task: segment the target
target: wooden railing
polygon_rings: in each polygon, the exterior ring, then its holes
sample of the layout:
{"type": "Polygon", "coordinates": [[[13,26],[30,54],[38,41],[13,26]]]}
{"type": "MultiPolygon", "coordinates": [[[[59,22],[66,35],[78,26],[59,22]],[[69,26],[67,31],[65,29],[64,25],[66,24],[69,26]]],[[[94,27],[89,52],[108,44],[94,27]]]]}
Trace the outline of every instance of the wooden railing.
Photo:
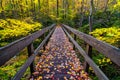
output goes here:
{"type": "MultiPolygon", "coordinates": [[[[90,56],[86,54],[88,53],[84,51],[79,45],[71,36],[68,32],[72,32],[73,33],[75,37],[73,38],[76,38],[76,36],[87,43],[89,45],[93,47],[98,51],[101,53],[102,53],[107,57],[111,59],[111,61],[112,61],[118,65],[119,67],[120,65],[120,60],[119,62],[120,58],[120,49],[117,48],[113,46],[99,40],[98,40],[91,36],[81,32],[70,27],[66,25],[62,24],[63,28],[65,32],[69,38],[70,40],[78,50],[85,59],[85,60],[93,69],[96,75],[98,76],[99,80],[109,80],[107,77],[100,69],[94,62],[90,57],[90,56]]],[[[91,51],[93,50],[88,50],[91,51]]]]}
{"type": "MultiPolygon", "coordinates": [[[[30,66],[30,70],[32,74],[34,71],[34,60],[39,51],[46,43],[50,37],[53,32],[55,28],[54,29],[55,24],[54,24],[50,26],[34,33],[28,36],[18,40],[4,47],[0,48],[0,66],[2,66],[3,65],[13,57],[16,55],[26,47],[27,47],[28,51],[28,58],[26,62],[25,62],[21,68],[13,78],[12,80],[20,80],[20,79],[23,75],[28,67],[30,66]],[[50,30],[49,34],[45,38],[38,47],[34,50],[33,44],[33,40],[34,41],[44,34],[45,33],[49,31],[50,30]]],[[[120,49],[119,49],[104,42],[98,40],[91,36],[84,33],[78,31],[68,26],[63,24],[64,25],[62,25],[65,32],[69,38],[70,40],[74,45],[74,47],[78,49],[78,50],[85,59],[85,60],[93,69],[95,73],[98,77],[101,80],[110,80],[107,77],[94,62],[87,53],[91,53],[92,49],[88,50],[87,51],[87,52],[84,51],[75,40],[74,40],[77,37],[81,39],[87,43],[87,48],[89,44],[91,46],[93,47],[98,51],[101,53],[102,53],[107,57],[111,59],[111,61],[112,61],[118,65],[119,67],[120,65],[120,49]],[[71,36],[68,32],[72,32],[74,35],[74,39],[71,36]]]]}
{"type": "Polygon", "coordinates": [[[34,33],[25,37],[14,42],[4,47],[0,48],[0,66],[1,66],[3,65],[13,57],[16,55],[26,47],[27,47],[28,51],[28,58],[27,60],[21,68],[14,77],[13,80],[20,80],[20,79],[23,75],[27,68],[30,66],[30,69],[31,73],[34,72],[34,59],[36,55],[37,55],[39,51],[45,44],[53,32],[55,28],[54,29],[55,24],[54,24],[50,26],[34,33]],[[37,48],[35,51],[33,48],[33,41],[34,41],[38,38],[40,37],[47,32],[49,31],[51,32],[47,35],[47,36],[41,43],[37,48]]]}

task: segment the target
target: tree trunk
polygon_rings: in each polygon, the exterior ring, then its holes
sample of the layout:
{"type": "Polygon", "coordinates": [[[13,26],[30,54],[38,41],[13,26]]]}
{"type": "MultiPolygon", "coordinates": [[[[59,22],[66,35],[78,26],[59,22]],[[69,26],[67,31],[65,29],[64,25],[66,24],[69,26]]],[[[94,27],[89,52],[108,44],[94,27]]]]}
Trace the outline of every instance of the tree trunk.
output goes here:
{"type": "MultiPolygon", "coordinates": [[[[92,32],[93,19],[93,13],[94,7],[93,0],[90,0],[90,7],[89,20],[89,32],[92,32]]],[[[87,55],[90,57],[92,57],[92,46],[88,45],[87,46],[87,52],[85,52],[89,54],[87,55]]],[[[85,69],[88,73],[89,67],[89,66],[87,62],[85,62],[85,69]]]]}
{"type": "Polygon", "coordinates": [[[90,7],[89,20],[89,31],[92,32],[93,19],[93,13],[94,7],[93,0],[90,0],[90,7]]]}
{"type": "Polygon", "coordinates": [[[105,7],[104,12],[106,12],[107,8],[107,7],[109,0],[105,0],[105,7]]]}
{"type": "Polygon", "coordinates": [[[63,9],[63,19],[65,19],[65,0],[62,1],[63,9]]]}
{"type": "MultiPolygon", "coordinates": [[[[26,17],[29,17],[30,16],[29,7],[28,7],[26,11],[26,17]]],[[[29,5],[27,0],[26,1],[26,5],[29,5]]]]}
{"type": "Polygon", "coordinates": [[[34,14],[34,9],[33,11],[34,7],[33,3],[34,5],[33,0],[31,0],[31,13],[33,13],[29,16],[33,16],[34,14]]]}
{"type": "Polygon", "coordinates": [[[34,1],[33,3],[33,11],[34,17],[36,20],[36,6],[34,1]]]}
{"type": "Polygon", "coordinates": [[[47,16],[49,16],[49,0],[47,0],[47,6],[46,4],[47,8],[47,16]]]}
{"type": "Polygon", "coordinates": [[[81,8],[81,13],[80,11],[81,17],[79,26],[81,27],[84,19],[84,14],[83,10],[84,6],[84,0],[82,0],[81,5],[82,5],[81,8]]]}
{"type": "Polygon", "coordinates": [[[66,0],[65,5],[66,3],[65,12],[65,18],[67,18],[69,6],[68,0],[66,0]]]}
{"type": "Polygon", "coordinates": [[[38,0],[38,13],[40,14],[41,5],[40,4],[40,0],[38,0]]]}
{"type": "Polygon", "coordinates": [[[57,0],[57,19],[59,16],[59,0],[57,0]]]}
{"type": "Polygon", "coordinates": [[[2,18],[6,18],[3,5],[3,0],[0,1],[0,6],[2,10],[0,14],[0,15],[2,18]]]}
{"type": "Polygon", "coordinates": [[[3,1],[1,0],[0,2],[0,6],[2,10],[4,10],[3,5],[2,7],[3,1]]]}
{"type": "Polygon", "coordinates": [[[16,18],[17,14],[15,6],[15,2],[16,1],[12,0],[12,12],[13,18],[16,18]]]}

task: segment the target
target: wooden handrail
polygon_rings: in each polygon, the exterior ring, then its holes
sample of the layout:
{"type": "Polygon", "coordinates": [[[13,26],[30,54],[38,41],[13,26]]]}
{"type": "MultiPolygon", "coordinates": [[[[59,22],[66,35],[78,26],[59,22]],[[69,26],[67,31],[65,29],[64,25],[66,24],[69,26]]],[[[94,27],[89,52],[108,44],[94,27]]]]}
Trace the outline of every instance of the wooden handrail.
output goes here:
{"type": "Polygon", "coordinates": [[[96,75],[98,76],[99,80],[109,80],[106,76],[94,62],[86,53],[79,45],[70,35],[67,31],[63,28],[65,32],[66,33],[70,40],[75,46],[78,50],[88,63],[93,69],[96,75]]]}
{"type": "Polygon", "coordinates": [[[95,48],[96,50],[103,54],[107,57],[111,59],[111,61],[112,61],[118,65],[119,67],[120,65],[120,60],[119,62],[120,58],[120,49],[117,48],[113,46],[99,40],[98,40],[91,36],[81,32],[70,27],[66,25],[62,24],[65,28],[66,29],[70,31],[78,37],[84,41],[88,44],[95,48]]]}
{"type": "Polygon", "coordinates": [[[42,48],[51,35],[53,33],[54,29],[54,27],[52,30],[48,35],[42,42],[34,52],[34,54],[30,56],[26,62],[25,64],[24,62],[24,64],[14,77],[12,80],[20,80],[20,79],[23,75],[26,70],[30,65],[33,61],[35,57],[38,53],[40,49],[41,48],[42,48]]]}
{"type": "Polygon", "coordinates": [[[4,64],[18,53],[30,44],[36,39],[43,35],[44,33],[51,29],[56,25],[54,24],[50,26],[41,30],[34,33],[23,38],[13,42],[13,43],[10,44],[4,47],[0,48],[0,66],[4,65],[4,64]]]}

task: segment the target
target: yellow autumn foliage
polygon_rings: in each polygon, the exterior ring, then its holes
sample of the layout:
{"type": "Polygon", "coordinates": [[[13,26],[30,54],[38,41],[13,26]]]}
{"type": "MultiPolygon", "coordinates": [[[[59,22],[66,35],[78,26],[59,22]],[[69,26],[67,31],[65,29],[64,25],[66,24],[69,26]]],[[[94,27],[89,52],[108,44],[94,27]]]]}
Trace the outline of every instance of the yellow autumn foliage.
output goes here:
{"type": "Polygon", "coordinates": [[[13,19],[5,19],[7,20],[0,19],[0,41],[1,43],[4,42],[10,41],[12,38],[12,40],[16,40],[17,39],[25,36],[34,32],[38,30],[40,30],[42,25],[41,24],[36,22],[30,23],[28,23],[24,21],[13,19]]]}

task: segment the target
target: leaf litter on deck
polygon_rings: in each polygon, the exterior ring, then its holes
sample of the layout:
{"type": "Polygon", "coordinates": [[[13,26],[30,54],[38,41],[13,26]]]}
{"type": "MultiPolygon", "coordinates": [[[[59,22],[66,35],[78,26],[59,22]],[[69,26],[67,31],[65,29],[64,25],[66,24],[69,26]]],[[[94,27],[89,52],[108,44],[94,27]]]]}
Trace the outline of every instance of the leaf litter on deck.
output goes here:
{"type": "Polygon", "coordinates": [[[30,80],[90,80],[90,78],[89,78],[87,73],[85,71],[84,73],[83,67],[80,62],[76,55],[74,49],[73,51],[73,46],[69,41],[67,37],[61,27],[56,27],[56,28],[45,49],[46,49],[43,53],[37,65],[36,66],[36,72],[33,73],[33,76],[31,76],[30,80]]]}

